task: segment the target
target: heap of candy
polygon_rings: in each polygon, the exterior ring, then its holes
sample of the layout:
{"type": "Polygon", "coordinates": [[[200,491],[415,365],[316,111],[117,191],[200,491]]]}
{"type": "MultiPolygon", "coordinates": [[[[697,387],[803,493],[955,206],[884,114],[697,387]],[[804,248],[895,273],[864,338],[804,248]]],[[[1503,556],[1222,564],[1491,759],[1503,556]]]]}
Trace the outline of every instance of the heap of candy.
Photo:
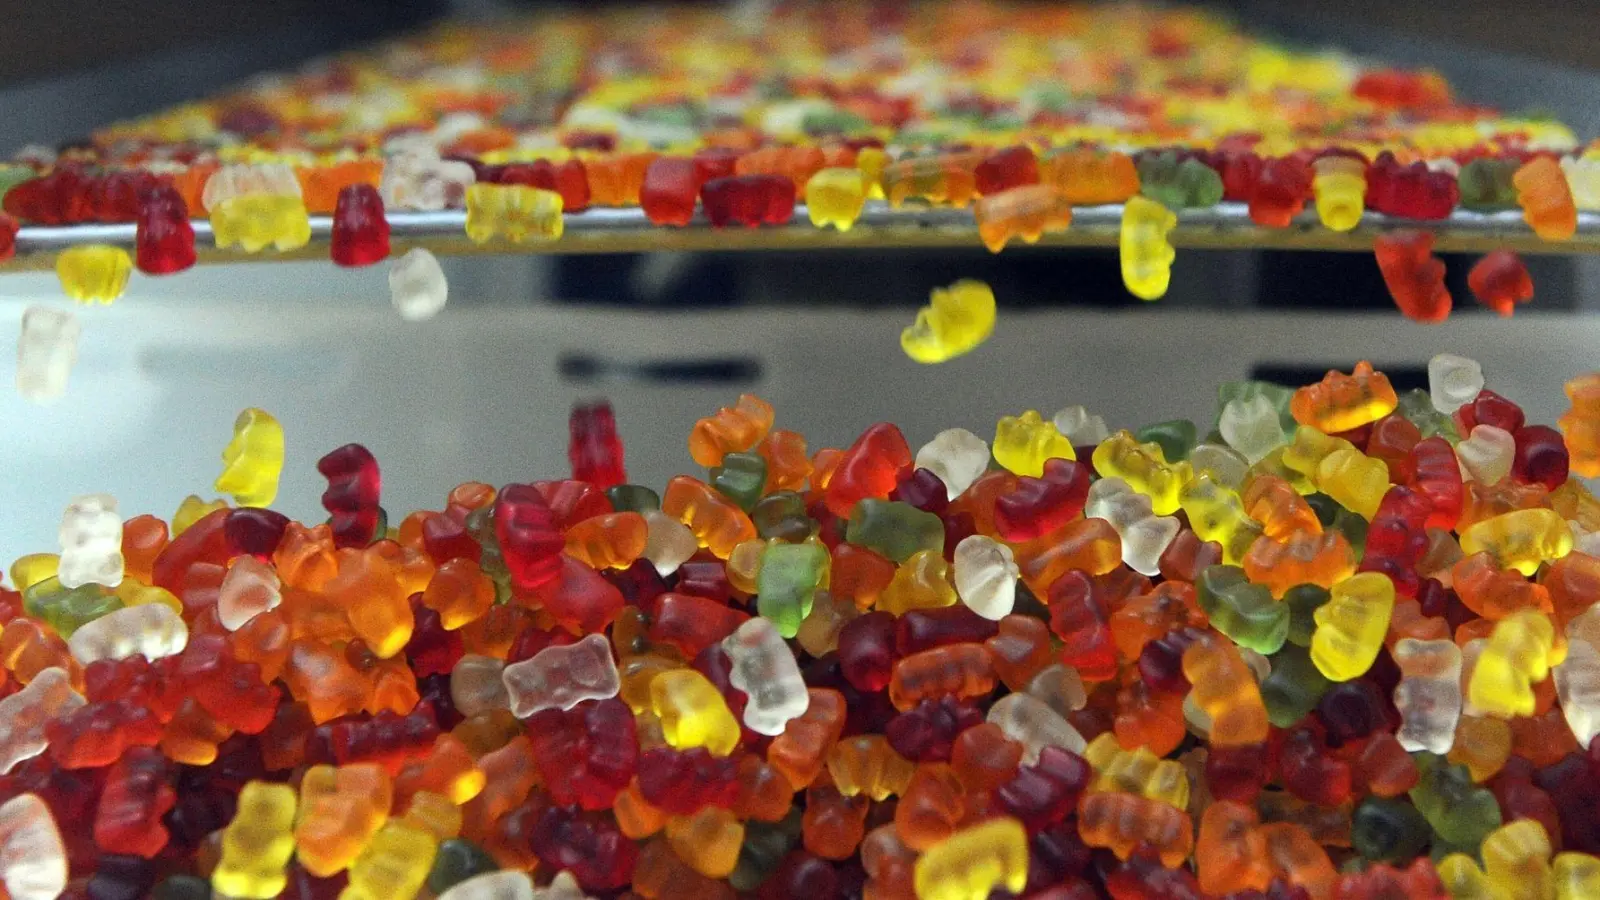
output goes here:
{"type": "MultiPolygon", "coordinates": [[[[120,293],[132,268],[155,275],[180,271],[196,260],[190,217],[210,216],[217,248],[291,250],[308,242],[310,213],[332,215],[332,261],[366,266],[389,255],[388,210],[466,209],[466,233],[474,242],[558,240],[568,218],[592,207],[637,207],[656,225],[687,226],[698,210],[712,227],[789,224],[802,200],[814,225],[848,230],[869,201],[972,208],[978,235],[991,250],[1070,227],[1074,206],[1127,203],[1123,266],[1131,293],[1152,300],[1166,291],[1174,212],[1237,201],[1262,228],[1285,228],[1310,204],[1326,228],[1348,232],[1370,211],[1426,224],[1461,210],[1517,210],[1546,241],[1572,237],[1579,209],[1600,209],[1600,163],[1564,126],[1459,103],[1436,74],[1374,67],[1335,53],[1295,53],[1249,37],[1210,14],[1190,9],[957,2],[928,5],[783,3],[749,21],[721,10],[649,9],[544,16],[480,27],[446,27],[360,55],[343,56],[207,101],[103,129],[82,147],[26,151],[0,171],[6,213],[18,220],[52,225],[92,221],[138,223],[136,255],[102,244],[61,255],[58,267],[66,293],[81,300],[108,300],[120,293]]],[[[1424,320],[1443,315],[1416,277],[1399,277],[1400,307],[1424,320]]],[[[1501,268],[1486,302],[1505,311],[1532,292],[1501,268]]],[[[1429,269],[1425,244],[1383,252],[1385,271],[1429,269]]],[[[0,226],[0,259],[11,252],[16,222],[0,226]]]]}
{"type": "Polygon", "coordinates": [[[688,453],[707,473],[674,477],[662,493],[628,482],[611,408],[582,405],[571,414],[570,479],[452,489],[443,509],[387,520],[376,459],[356,443],[322,457],[327,523],[305,526],[271,510],[284,460],[283,428],[261,409],[240,415],[215,488],[239,505],[188,498],[168,523],[146,514],[124,521],[107,494],[75,499],[61,522],[61,552],[18,558],[0,600],[0,883],[15,900],[80,897],[516,900],[589,897],[985,900],[996,893],[1041,898],[1596,898],[1600,883],[1600,501],[1572,476],[1600,476],[1600,372],[1572,380],[1560,430],[1528,423],[1515,403],[1488,390],[1475,362],[1443,355],[1430,365],[1431,389],[1400,395],[1366,363],[1295,391],[1255,381],[1223,385],[1214,429],[1181,419],[1114,434],[1081,407],[1002,418],[991,442],[957,427],[913,450],[893,424],[874,424],[846,449],[811,449],[754,395],[693,425],[688,453]]]}

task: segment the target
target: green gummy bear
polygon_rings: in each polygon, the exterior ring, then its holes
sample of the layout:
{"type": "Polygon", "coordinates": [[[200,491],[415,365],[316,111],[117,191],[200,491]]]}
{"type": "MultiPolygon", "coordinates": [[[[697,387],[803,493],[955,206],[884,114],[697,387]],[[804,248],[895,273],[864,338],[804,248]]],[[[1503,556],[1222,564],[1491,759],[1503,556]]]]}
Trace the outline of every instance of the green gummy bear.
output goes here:
{"type": "Polygon", "coordinates": [[[1277,409],[1281,425],[1286,435],[1292,435],[1298,426],[1290,411],[1290,403],[1293,393],[1292,389],[1271,382],[1247,380],[1221,383],[1218,388],[1217,416],[1213,423],[1220,422],[1221,410],[1232,400],[1250,401],[1259,396],[1264,397],[1277,409]]]}
{"type": "Polygon", "coordinates": [[[1477,848],[1488,834],[1501,825],[1501,811],[1493,793],[1474,784],[1465,765],[1449,764],[1444,758],[1431,753],[1415,753],[1420,775],[1418,784],[1410,790],[1409,795],[1416,807],[1431,827],[1445,842],[1477,848]]]}
{"type": "Polygon", "coordinates": [[[767,469],[766,460],[758,454],[749,452],[727,453],[723,458],[722,464],[711,469],[707,483],[748,513],[761,498],[766,485],[767,469]]]}
{"type": "Polygon", "coordinates": [[[658,493],[649,487],[633,484],[619,484],[606,489],[605,493],[617,512],[630,511],[641,513],[660,509],[660,498],[658,493]]]}
{"type": "Polygon", "coordinates": [[[451,887],[476,875],[498,870],[499,866],[490,854],[472,841],[460,838],[451,838],[440,843],[426,882],[427,887],[435,895],[442,894],[451,887]]]}
{"type": "Polygon", "coordinates": [[[1250,582],[1240,567],[1214,564],[1201,572],[1195,583],[1198,604],[1210,619],[1211,625],[1238,644],[1264,654],[1276,653],[1284,644],[1290,624],[1290,611],[1287,606],[1275,600],[1267,588],[1250,582]]]}
{"type": "Polygon", "coordinates": [[[821,543],[771,544],[762,552],[760,573],[757,577],[757,612],[771,621],[783,637],[792,638],[812,608],[815,596],[830,562],[828,548],[821,543]]]}
{"type": "Polygon", "coordinates": [[[751,511],[751,519],[757,530],[758,536],[764,540],[775,538],[787,541],[801,541],[814,532],[816,523],[808,517],[804,497],[794,491],[779,491],[762,498],[751,511]]]}
{"type": "Polygon", "coordinates": [[[1423,439],[1440,435],[1453,445],[1459,442],[1460,438],[1453,419],[1435,408],[1428,392],[1422,389],[1414,389],[1400,394],[1397,410],[1402,416],[1417,426],[1423,439]]]}
{"type": "Polygon", "coordinates": [[[107,614],[123,608],[123,603],[116,595],[97,584],[86,584],[73,589],[64,588],[57,577],[51,577],[26,589],[23,594],[24,614],[49,624],[62,638],[69,638],[78,628],[107,614]]]}
{"type": "Polygon", "coordinates": [[[918,551],[927,550],[944,553],[944,522],[937,516],[902,502],[867,498],[858,502],[851,511],[845,538],[850,543],[867,547],[899,564],[918,551]]]}
{"type": "Polygon", "coordinates": [[[1356,807],[1352,816],[1351,835],[1352,848],[1364,858],[1374,862],[1405,863],[1416,857],[1430,841],[1432,834],[1428,821],[1411,804],[1395,799],[1369,796],[1356,807]]]}
{"type": "Polygon", "coordinates": [[[1295,644],[1286,644],[1280,651],[1270,657],[1271,671],[1261,684],[1260,691],[1270,722],[1279,728],[1288,728],[1301,721],[1314,710],[1332,683],[1315,667],[1306,648],[1295,644]]]}
{"type": "Polygon", "coordinates": [[[1314,612],[1318,608],[1330,601],[1331,595],[1327,589],[1315,584],[1302,584],[1290,588],[1283,596],[1282,603],[1289,609],[1289,625],[1287,637],[1288,642],[1303,647],[1309,647],[1316,627],[1314,612]]]}
{"type": "Polygon", "coordinates": [[[1464,208],[1482,211],[1515,208],[1518,204],[1512,177],[1520,164],[1517,160],[1482,157],[1470,161],[1460,169],[1457,179],[1460,190],[1460,202],[1464,208]]]}
{"type": "Polygon", "coordinates": [[[1187,459],[1197,442],[1198,436],[1198,429],[1192,421],[1183,418],[1155,423],[1141,428],[1135,432],[1135,439],[1142,443],[1155,442],[1161,447],[1168,463],[1187,459]]]}

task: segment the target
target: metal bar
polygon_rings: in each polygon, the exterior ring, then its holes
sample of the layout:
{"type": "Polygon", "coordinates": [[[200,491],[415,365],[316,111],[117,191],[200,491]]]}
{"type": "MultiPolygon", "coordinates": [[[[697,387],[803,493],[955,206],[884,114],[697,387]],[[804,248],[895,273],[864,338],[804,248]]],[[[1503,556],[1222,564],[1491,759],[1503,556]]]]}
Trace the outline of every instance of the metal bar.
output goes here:
{"type": "MultiPolygon", "coordinates": [[[[396,212],[388,216],[397,253],[419,245],[440,254],[553,254],[643,252],[675,250],[768,250],[981,247],[970,210],[946,208],[893,209],[879,200],[867,206],[856,227],[846,233],[812,227],[802,204],[787,225],[757,228],[712,228],[699,213],[687,228],[652,225],[640,209],[594,209],[566,216],[564,237],[556,241],[472,243],[464,233],[464,211],[396,212]]],[[[1556,243],[1538,239],[1515,210],[1490,213],[1459,211],[1443,221],[1410,221],[1369,212],[1355,230],[1342,233],[1327,230],[1310,211],[1282,230],[1254,225],[1242,203],[1224,203],[1212,208],[1181,211],[1171,239],[1176,247],[1203,249],[1278,249],[1369,252],[1377,235],[1402,228],[1431,231],[1439,252],[1487,252],[1498,248],[1538,254],[1600,254],[1600,213],[1580,213],[1577,234],[1572,240],[1556,243]]],[[[16,259],[0,267],[0,272],[48,269],[61,249],[92,242],[133,247],[136,229],[130,224],[87,224],[61,227],[25,226],[18,233],[16,259]]],[[[1122,205],[1105,205],[1076,209],[1071,229],[1043,236],[1040,247],[1116,247],[1119,239],[1122,205]]],[[[251,254],[213,248],[209,221],[194,221],[202,263],[326,259],[332,219],[320,215],[311,219],[312,241],[303,248],[284,253],[251,254]]]]}

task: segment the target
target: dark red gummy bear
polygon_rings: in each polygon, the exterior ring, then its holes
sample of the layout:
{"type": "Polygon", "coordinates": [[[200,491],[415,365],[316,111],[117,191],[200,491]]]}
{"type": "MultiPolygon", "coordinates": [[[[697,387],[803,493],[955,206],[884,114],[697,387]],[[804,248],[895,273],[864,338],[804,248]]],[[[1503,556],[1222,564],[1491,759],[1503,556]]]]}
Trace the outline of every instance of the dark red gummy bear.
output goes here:
{"type": "Polygon", "coordinates": [[[1037,160],[1031,148],[1023,145],[1017,145],[993,152],[977,165],[974,172],[977,190],[983,195],[992,195],[1014,187],[1039,183],[1040,177],[1037,160]]]}
{"type": "Polygon", "coordinates": [[[135,264],[140,271],[152,275],[172,274],[189,268],[196,263],[196,240],[186,204],[181,194],[170,185],[160,184],[149,189],[139,202],[136,220],[135,264]]]}
{"type": "Polygon", "coordinates": [[[585,701],[568,710],[544,709],[526,720],[526,729],[543,782],[555,802],[565,805],[575,804],[589,810],[605,810],[611,807],[617,795],[636,774],[639,755],[635,722],[631,711],[622,701],[614,699],[585,701]]]}
{"type": "Polygon", "coordinates": [[[891,747],[900,755],[915,762],[944,762],[950,759],[955,741],[962,731],[984,722],[983,713],[975,707],[949,696],[936,699],[924,699],[911,709],[894,716],[885,727],[885,736],[891,747]]]}
{"type": "Polygon", "coordinates": [[[322,505],[330,514],[330,526],[335,547],[364,547],[375,539],[380,513],[378,505],[381,487],[381,475],[376,458],[359,443],[351,443],[331,451],[317,462],[318,471],[329,480],[329,486],[322,496],[322,505]]]}
{"type": "Polygon", "coordinates": [[[999,536],[1008,542],[1017,543],[1040,537],[1053,531],[1080,515],[1086,503],[1089,486],[1089,474],[1087,468],[1072,460],[1053,458],[1045,461],[1042,477],[1021,476],[1013,490],[998,497],[995,502],[994,523],[999,536]]]}
{"type": "Polygon", "coordinates": [[[1020,767],[1011,779],[997,788],[995,794],[1000,807],[1021,821],[1031,833],[1060,822],[1076,808],[1079,796],[1087,787],[1094,772],[1084,758],[1061,747],[1049,746],[1041,750],[1037,764],[1020,767]]]}
{"type": "Polygon", "coordinates": [[[639,757],[637,778],[640,792],[644,799],[665,812],[675,815],[691,815],[708,806],[731,808],[737,799],[739,789],[737,760],[732,757],[715,757],[701,747],[681,751],[662,746],[646,752],[639,757]]]}

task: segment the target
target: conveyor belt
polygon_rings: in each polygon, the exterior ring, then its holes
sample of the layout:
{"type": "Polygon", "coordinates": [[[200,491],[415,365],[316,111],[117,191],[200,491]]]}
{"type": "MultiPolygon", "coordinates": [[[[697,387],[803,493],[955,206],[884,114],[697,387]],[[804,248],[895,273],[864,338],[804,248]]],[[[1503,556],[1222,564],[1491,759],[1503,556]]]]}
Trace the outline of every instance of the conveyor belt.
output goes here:
{"type": "MultiPolygon", "coordinates": [[[[389,213],[396,253],[418,245],[440,254],[550,254],[709,250],[723,251],[981,246],[969,210],[940,208],[894,210],[882,202],[869,203],[856,227],[847,233],[813,227],[802,204],[789,225],[752,229],[711,227],[699,213],[689,227],[675,228],[652,225],[639,209],[594,209],[566,216],[565,235],[558,241],[474,244],[464,235],[464,211],[389,213]]],[[[1182,211],[1170,239],[1177,248],[1369,251],[1376,236],[1402,227],[1433,232],[1439,252],[1485,252],[1496,249],[1552,254],[1600,253],[1600,213],[1580,213],[1577,235],[1570,241],[1555,243],[1538,239],[1515,210],[1490,213],[1459,211],[1443,221],[1408,221],[1368,212],[1357,229],[1343,234],[1326,229],[1312,212],[1303,213],[1289,229],[1262,228],[1250,220],[1243,204],[1225,203],[1209,209],[1182,211]]],[[[62,227],[25,226],[17,237],[17,257],[0,271],[48,269],[61,249],[88,242],[133,247],[135,230],[132,224],[93,224],[62,227]]],[[[1040,246],[1116,248],[1123,208],[1120,204],[1079,208],[1069,230],[1043,236],[1040,246]]],[[[202,263],[326,259],[331,219],[311,217],[312,242],[289,253],[265,252],[253,255],[213,248],[209,222],[194,222],[202,263]]]]}

